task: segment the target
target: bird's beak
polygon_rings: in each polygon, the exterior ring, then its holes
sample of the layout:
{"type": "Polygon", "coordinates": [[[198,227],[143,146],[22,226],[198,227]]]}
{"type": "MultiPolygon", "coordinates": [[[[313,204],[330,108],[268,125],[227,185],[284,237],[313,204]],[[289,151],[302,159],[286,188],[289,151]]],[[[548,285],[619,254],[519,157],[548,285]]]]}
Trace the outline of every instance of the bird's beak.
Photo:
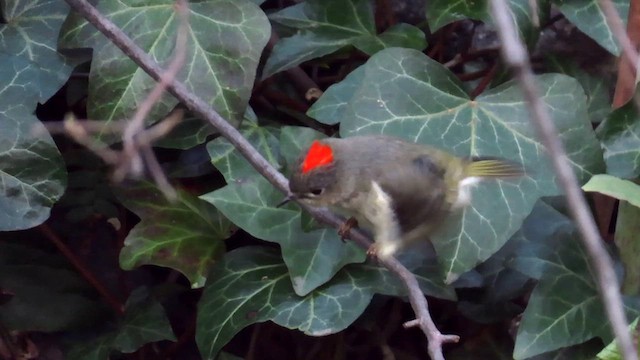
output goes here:
{"type": "Polygon", "coordinates": [[[281,202],[276,205],[276,208],[279,208],[283,206],[289,202],[296,199],[296,197],[294,194],[290,194],[286,196],[281,202]]]}

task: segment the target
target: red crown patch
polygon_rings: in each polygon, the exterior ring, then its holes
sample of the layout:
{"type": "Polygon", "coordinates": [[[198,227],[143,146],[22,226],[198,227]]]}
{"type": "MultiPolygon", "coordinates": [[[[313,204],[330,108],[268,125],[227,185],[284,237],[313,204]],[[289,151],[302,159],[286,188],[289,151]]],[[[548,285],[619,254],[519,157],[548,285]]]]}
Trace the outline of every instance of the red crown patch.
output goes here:
{"type": "Polygon", "coordinates": [[[322,144],[320,141],[315,140],[312,144],[302,164],[302,173],[306,173],[316,168],[327,165],[331,164],[334,160],[333,155],[333,151],[329,145],[322,144]]]}

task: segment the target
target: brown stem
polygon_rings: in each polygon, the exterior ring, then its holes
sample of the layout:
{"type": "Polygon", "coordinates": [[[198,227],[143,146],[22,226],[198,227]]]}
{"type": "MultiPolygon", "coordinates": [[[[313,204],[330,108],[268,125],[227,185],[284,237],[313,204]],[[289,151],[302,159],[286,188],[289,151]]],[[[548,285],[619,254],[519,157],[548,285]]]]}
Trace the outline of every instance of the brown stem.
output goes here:
{"type": "MultiPolygon", "coordinates": [[[[618,66],[618,76],[612,104],[613,110],[621,107],[631,99],[635,95],[637,70],[635,63],[630,63],[630,56],[622,56],[618,66]]],[[[637,49],[640,42],[640,0],[631,0],[628,17],[627,32],[629,40],[633,49],[637,49]]]]}
{"type": "Polygon", "coordinates": [[[484,91],[494,78],[496,73],[497,73],[498,67],[498,62],[497,60],[485,75],[478,85],[473,91],[471,94],[471,99],[474,99],[484,91]]]}

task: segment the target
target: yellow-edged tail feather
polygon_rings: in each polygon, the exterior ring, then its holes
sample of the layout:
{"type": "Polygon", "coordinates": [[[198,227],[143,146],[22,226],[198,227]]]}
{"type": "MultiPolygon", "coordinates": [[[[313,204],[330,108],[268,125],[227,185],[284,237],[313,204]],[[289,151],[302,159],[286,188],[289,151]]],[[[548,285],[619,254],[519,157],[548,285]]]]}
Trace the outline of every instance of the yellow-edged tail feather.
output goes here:
{"type": "Polygon", "coordinates": [[[501,178],[518,177],[524,175],[524,170],[523,166],[514,162],[508,160],[496,158],[473,158],[467,169],[466,174],[468,177],[495,178],[501,178]]]}

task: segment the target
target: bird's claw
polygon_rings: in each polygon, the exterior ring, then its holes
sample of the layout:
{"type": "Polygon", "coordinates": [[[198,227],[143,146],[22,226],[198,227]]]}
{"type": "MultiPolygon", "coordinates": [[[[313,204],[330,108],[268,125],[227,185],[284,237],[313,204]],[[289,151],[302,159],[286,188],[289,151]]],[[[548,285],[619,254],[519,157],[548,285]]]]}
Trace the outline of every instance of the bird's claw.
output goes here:
{"type": "Polygon", "coordinates": [[[372,258],[377,258],[378,252],[378,247],[376,243],[374,243],[370,245],[366,252],[366,255],[372,258]]]}
{"type": "Polygon", "coordinates": [[[350,231],[353,228],[358,226],[358,222],[357,221],[354,217],[351,217],[348,219],[340,226],[338,230],[338,234],[344,243],[345,239],[349,237],[350,231]]]}

